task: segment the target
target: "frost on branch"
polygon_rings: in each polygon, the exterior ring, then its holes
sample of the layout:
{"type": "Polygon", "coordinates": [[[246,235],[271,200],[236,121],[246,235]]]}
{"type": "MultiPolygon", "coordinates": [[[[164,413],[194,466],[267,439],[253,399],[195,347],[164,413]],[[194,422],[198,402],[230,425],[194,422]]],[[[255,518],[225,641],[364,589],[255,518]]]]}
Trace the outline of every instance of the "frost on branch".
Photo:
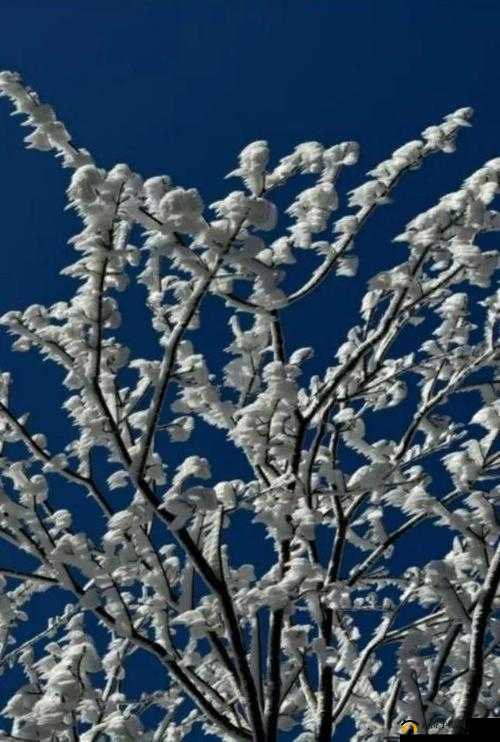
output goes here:
{"type": "Polygon", "coordinates": [[[0,668],[8,674],[16,664],[24,677],[11,697],[2,699],[10,737],[35,740],[181,740],[191,734],[271,742],[287,730],[298,740],[330,740],[343,719],[350,718],[358,742],[397,734],[400,719],[410,717],[427,729],[436,717],[496,715],[494,658],[500,630],[493,616],[500,577],[496,505],[499,493],[498,319],[500,295],[490,289],[498,264],[498,252],[483,246],[482,236],[500,229],[495,203],[500,183],[500,159],[491,160],[405,226],[384,264],[360,294],[359,311],[338,347],[329,347],[328,320],[336,307],[325,307],[325,343],[332,365],[322,368],[311,347],[292,348],[289,306],[300,302],[307,323],[307,297],[323,281],[354,276],[364,254],[354,254],[356,236],[379,206],[388,204],[401,177],[420,168],[429,155],[453,152],[460,128],[469,126],[472,109],[460,108],[370,169],[367,180],[342,196],[342,169],[358,163],[358,144],[305,142],[276,163],[266,141],[249,143],[230,175],[242,184],[207,207],[201,193],[163,174],[144,178],[122,163],[107,171],[74,144],[58,117],[15,73],[0,74],[0,91],[25,118],[27,147],[55,152],[73,172],[67,189],[68,205],[82,221],[81,230],[69,240],[75,260],[62,271],[76,282],[74,293],[63,301],[8,311],[0,318],[17,351],[35,350],[61,368],[65,401],[55,415],[65,417],[71,434],[62,451],[32,422],[9,371],[0,374],[0,536],[30,568],[11,568],[0,561],[0,668]],[[132,309],[150,322],[155,340],[144,359],[124,343],[132,284],[138,283],[145,303],[132,309]],[[33,618],[39,592],[55,611],[46,628],[32,620],[29,639],[20,640],[19,624],[33,618]],[[155,690],[134,696],[127,680],[140,673],[153,662],[155,690]],[[218,479],[233,449],[246,463],[241,479],[218,479]],[[273,191],[307,176],[283,209],[278,210],[273,191]],[[222,317],[229,322],[209,336],[222,341],[209,360],[203,332],[222,317]],[[227,440],[219,455],[204,458],[214,427],[227,440]],[[414,544],[430,540],[442,550],[433,560],[414,552],[414,544]],[[301,283],[301,250],[309,250],[315,263],[311,276],[301,283]]]}

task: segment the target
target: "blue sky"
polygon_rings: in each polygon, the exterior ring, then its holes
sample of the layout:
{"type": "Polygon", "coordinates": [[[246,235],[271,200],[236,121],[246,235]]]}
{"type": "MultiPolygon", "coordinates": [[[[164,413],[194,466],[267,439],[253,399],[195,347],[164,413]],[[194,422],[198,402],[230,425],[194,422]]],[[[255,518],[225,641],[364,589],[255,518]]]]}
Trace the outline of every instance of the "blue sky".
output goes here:
{"type": "MultiPolygon", "coordinates": [[[[238,151],[251,140],[268,139],[276,159],[304,140],[317,140],[328,145],[351,138],[361,142],[361,164],[343,179],[345,189],[360,181],[368,168],[455,108],[469,104],[476,109],[474,128],[462,133],[457,154],[435,156],[403,182],[392,205],[379,211],[356,246],[362,265],[358,281],[338,279],[324,284],[318,294],[290,311],[285,326],[288,346],[319,345],[317,364],[331,360],[336,344],[350,324],[346,315],[359,305],[360,291],[367,276],[391,262],[391,239],[409,218],[430,205],[444,192],[456,189],[464,177],[487,160],[500,154],[498,37],[500,8],[499,0],[98,0],[1,0],[0,68],[17,70],[66,123],[77,145],[87,147],[103,168],[124,161],[145,177],[168,172],[181,186],[197,186],[208,204],[232,188],[222,177],[233,168],[238,151]]],[[[0,170],[3,180],[1,204],[3,259],[0,264],[0,313],[36,302],[50,303],[68,295],[73,284],[57,272],[73,258],[65,242],[78,228],[75,218],[63,210],[68,176],[49,155],[24,150],[18,118],[10,118],[7,102],[0,101],[0,170]]],[[[55,442],[65,436],[51,405],[58,404],[57,375],[35,364],[35,356],[9,356],[7,338],[0,335],[0,367],[15,370],[18,409],[32,409],[35,423],[46,428],[55,442]]],[[[221,440],[196,438],[196,443],[218,458],[218,469],[236,477],[244,469],[238,457],[220,448],[221,440]]],[[[225,330],[214,325],[205,334],[206,352],[216,358],[225,330]]],[[[129,332],[147,349],[148,340],[132,307],[129,332]]]]}
{"type": "MultiPolygon", "coordinates": [[[[428,206],[443,192],[455,189],[466,174],[497,153],[499,68],[497,56],[497,35],[500,7],[495,0],[279,0],[250,2],[214,0],[108,0],[104,2],[48,0],[3,0],[0,39],[0,66],[17,70],[54,106],[80,146],[89,148],[104,168],[123,161],[145,176],[166,172],[185,187],[197,186],[208,204],[228,190],[222,176],[233,168],[238,151],[251,140],[267,138],[277,159],[303,140],[318,140],[328,145],[348,138],[360,141],[361,163],[342,179],[346,189],[356,183],[373,164],[448,112],[464,104],[476,107],[475,128],[462,134],[458,154],[434,157],[400,186],[394,206],[382,210],[371,223],[369,234],[359,242],[362,278],[389,255],[389,242],[409,217],[428,206]]],[[[62,291],[58,271],[68,262],[67,238],[75,231],[75,220],[62,212],[68,176],[49,155],[24,151],[17,119],[8,117],[6,104],[0,120],[0,162],[6,182],[2,193],[4,250],[7,257],[0,268],[0,310],[36,301],[53,301],[62,291]]],[[[290,311],[290,323],[298,324],[306,310],[315,317],[334,299],[340,283],[329,283],[308,303],[290,311]]],[[[357,308],[360,286],[345,280],[340,290],[357,308]]],[[[310,322],[306,330],[313,341],[321,340],[321,328],[310,322]]]]}

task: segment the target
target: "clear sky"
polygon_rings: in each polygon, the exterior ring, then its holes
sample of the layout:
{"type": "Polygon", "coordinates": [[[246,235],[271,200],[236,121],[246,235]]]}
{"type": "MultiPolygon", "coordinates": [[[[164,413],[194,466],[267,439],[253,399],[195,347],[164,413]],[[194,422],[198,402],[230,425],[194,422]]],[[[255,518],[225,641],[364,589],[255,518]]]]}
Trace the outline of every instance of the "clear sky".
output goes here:
{"type": "MultiPolygon", "coordinates": [[[[461,134],[457,154],[432,157],[421,171],[411,174],[396,193],[394,205],[380,210],[355,249],[361,260],[360,281],[391,260],[391,239],[410,217],[432,204],[440,194],[457,188],[464,177],[487,160],[499,155],[500,4],[498,0],[113,0],[0,0],[0,68],[18,70],[67,125],[77,145],[88,148],[103,168],[124,161],[145,177],[169,173],[179,185],[198,187],[208,204],[229,190],[222,176],[234,167],[237,154],[248,141],[267,138],[277,159],[305,140],[317,140],[328,145],[351,138],[361,142],[361,164],[343,180],[346,189],[361,180],[366,171],[402,143],[418,136],[422,129],[460,106],[475,107],[474,128],[461,134]]],[[[49,154],[25,151],[18,118],[9,118],[8,103],[0,101],[1,244],[0,283],[0,313],[36,302],[51,303],[68,295],[72,282],[58,278],[58,271],[73,258],[65,242],[78,229],[75,217],[63,211],[68,175],[49,154]]],[[[348,323],[345,314],[359,305],[360,282],[326,282],[316,296],[288,314],[285,329],[289,346],[320,345],[316,363],[327,362],[348,323]],[[330,334],[325,346],[325,316],[330,334]]],[[[34,355],[9,357],[6,335],[0,336],[0,370],[14,369],[18,382],[16,400],[20,412],[34,406],[34,421],[56,440],[63,435],[50,406],[60,398],[50,384],[58,377],[34,365],[34,355]],[[44,393],[34,398],[33,391],[41,385],[44,393]]],[[[241,472],[241,462],[227,454],[217,464],[229,479],[241,472]]],[[[208,354],[220,348],[218,326],[213,325],[204,336],[208,354]]],[[[215,456],[219,439],[196,440],[215,456]]],[[[134,319],[128,331],[148,348],[134,319]]]]}
{"type": "MultiPolygon", "coordinates": [[[[288,153],[298,142],[315,139],[329,145],[349,138],[361,142],[360,164],[343,178],[346,188],[360,181],[364,173],[393,149],[459,106],[472,105],[476,110],[474,130],[462,133],[458,154],[433,158],[402,184],[393,207],[381,210],[360,243],[361,277],[372,271],[407,218],[433,203],[438,194],[455,189],[470,170],[498,153],[499,76],[498,51],[500,3],[492,0],[101,0],[1,0],[0,67],[15,69],[56,108],[79,144],[90,149],[98,163],[106,168],[123,161],[146,177],[165,172],[186,187],[197,186],[209,204],[228,190],[221,177],[234,167],[236,155],[245,144],[256,139],[268,139],[276,158],[288,153]]],[[[32,301],[53,301],[61,292],[58,270],[68,262],[67,238],[74,232],[75,220],[61,212],[68,176],[49,155],[24,151],[18,119],[7,116],[7,103],[0,118],[0,164],[5,183],[2,190],[4,259],[0,269],[0,311],[32,301]]],[[[307,312],[321,312],[340,284],[326,284],[307,306],[307,312]]],[[[353,281],[344,281],[342,291],[349,298],[354,290],[352,309],[359,302],[353,281]]],[[[322,330],[309,323],[310,340],[320,340],[322,330]]],[[[290,312],[290,323],[306,309],[303,303],[290,312]]]]}

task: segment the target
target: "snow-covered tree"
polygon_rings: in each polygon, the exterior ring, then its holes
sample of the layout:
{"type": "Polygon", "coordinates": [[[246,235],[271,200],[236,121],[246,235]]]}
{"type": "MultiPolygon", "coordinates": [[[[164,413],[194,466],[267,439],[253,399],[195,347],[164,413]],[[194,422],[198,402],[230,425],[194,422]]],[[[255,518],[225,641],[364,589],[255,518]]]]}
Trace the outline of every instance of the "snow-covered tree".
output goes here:
{"type": "Polygon", "coordinates": [[[55,153],[72,173],[67,196],[83,227],[70,241],[77,259],[62,272],[77,282],[71,299],[7,312],[1,319],[17,351],[35,350],[62,369],[66,400],[55,414],[67,417],[73,435],[62,452],[54,450],[44,432],[33,428],[5,361],[0,380],[0,538],[33,559],[33,571],[0,568],[0,660],[4,674],[19,665],[26,679],[2,709],[12,728],[2,737],[15,740],[177,740],[214,735],[219,739],[271,742],[289,730],[297,742],[330,741],[345,718],[352,722],[352,740],[380,740],[399,733],[401,720],[412,719],[425,731],[437,719],[456,719],[455,728],[472,717],[497,715],[499,624],[493,614],[500,575],[499,524],[494,508],[498,493],[500,415],[497,332],[500,294],[488,290],[498,263],[497,252],[483,247],[482,234],[500,231],[500,215],[492,205],[500,189],[500,158],[489,161],[431,208],[415,217],[397,237],[392,266],[372,276],[343,343],[330,349],[325,306],[325,342],[332,364],[311,375],[313,348],[290,348],[286,338],[288,307],[304,301],[324,280],[341,282],[357,274],[356,238],[376,210],[388,203],[399,180],[434,154],[453,152],[458,131],[470,123],[472,109],[460,108],[379,163],[344,202],[336,193],[343,168],[357,164],[358,144],[348,141],[329,146],[307,141],[272,166],[266,141],[249,143],[230,175],[243,185],[207,207],[196,188],[184,188],[164,174],[144,179],[123,163],[103,170],[87,150],[77,147],[53,110],[14,73],[2,72],[0,90],[25,119],[27,147],[55,153]],[[214,482],[210,464],[189,441],[196,424],[220,429],[248,463],[248,478],[214,482]],[[140,358],[119,337],[132,283],[138,283],[158,343],[152,358],[140,358]],[[260,575],[251,562],[237,566],[226,539],[246,519],[256,555],[266,536],[273,541],[275,558],[260,575]],[[231,336],[219,367],[210,369],[197,329],[210,323],[213,301],[222,306],[231,336]],[[126,677],[147,653],[158,664],[156,691],[132,698],[126,693],[126,677]],[[66,603],[42,629],[31,612],[33,600],[41,592],[66,603]],[[430,523],[442,558],[429,560],[406,546],[430,523]],[[76,492],[62,509],[52,504],[67,482],[76,492]],[[393,438],[380,438],[380,421],[392,415],[393,438]],[[300,262],[303,249],[315,270],[304,283],[300,262]],[[32,620],[32,638],[19,640],[18,623],[32,620]],[[155,729],[144,723],[144,714],[156,707],[155,729]],[[398,568],[398,553],[410,559],[410,568],[398,568]],[[304,175],[307,189],[291,187],[304,175]]]}

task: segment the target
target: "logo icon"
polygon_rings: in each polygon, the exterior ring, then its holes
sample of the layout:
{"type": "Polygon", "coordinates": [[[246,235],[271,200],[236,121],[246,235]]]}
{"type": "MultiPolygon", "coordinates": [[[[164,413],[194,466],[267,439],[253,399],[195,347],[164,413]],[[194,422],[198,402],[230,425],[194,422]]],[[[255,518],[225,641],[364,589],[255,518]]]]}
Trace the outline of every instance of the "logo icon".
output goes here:
{"type": "Polygon", "coordinates": [[[418,724],[414,720],[408,719],[401,723],[400,727],[401,735],[413,735],[418,733],[418,724]]]}

